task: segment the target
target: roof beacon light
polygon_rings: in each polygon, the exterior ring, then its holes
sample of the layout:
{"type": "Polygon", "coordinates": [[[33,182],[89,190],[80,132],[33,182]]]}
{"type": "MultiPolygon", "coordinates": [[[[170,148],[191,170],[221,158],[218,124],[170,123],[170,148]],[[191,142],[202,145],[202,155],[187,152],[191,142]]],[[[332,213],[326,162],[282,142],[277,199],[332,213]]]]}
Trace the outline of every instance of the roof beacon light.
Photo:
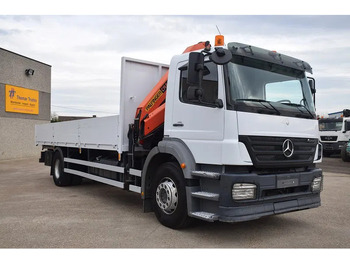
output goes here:
{"type": "Polygon", "coordinates": [[[215,38],[215,46],[224,46],[224,36],[222,35],[216,35],[215,38]]]}

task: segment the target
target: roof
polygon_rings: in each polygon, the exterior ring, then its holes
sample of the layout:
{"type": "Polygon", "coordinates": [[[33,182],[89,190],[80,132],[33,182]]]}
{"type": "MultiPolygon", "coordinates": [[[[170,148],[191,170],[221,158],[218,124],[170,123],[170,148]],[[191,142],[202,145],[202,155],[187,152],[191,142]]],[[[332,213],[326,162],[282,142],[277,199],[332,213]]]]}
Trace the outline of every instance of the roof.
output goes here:
{"type": "Polygon", "coordinates": [[[51,65],[47,64],[37,60],[27,57],[11,51],[0,47],[0,50],[2,50],[9,53],[22,57],[26,59],[28,59],[38,63],[40,63],[47,66],[52,67],[51,65]]]}
{"type": "Polygon", "coordinates": [[[292,68],[308,72],[312,74],[312,69],[310,65],[306,62],[295,58],[278,53],[276,51],[272,51],[245,44],[234,42],[228,44],[228,49],[231,50],[232,54],[240,56],[247,57],[264,61],[292,68]]]}
{"type": "Polygon", "coordinates": [[[329,113],[328,115],[342,114],[344,112],[342,111],[338,111],[340,112],[329,113]]]}

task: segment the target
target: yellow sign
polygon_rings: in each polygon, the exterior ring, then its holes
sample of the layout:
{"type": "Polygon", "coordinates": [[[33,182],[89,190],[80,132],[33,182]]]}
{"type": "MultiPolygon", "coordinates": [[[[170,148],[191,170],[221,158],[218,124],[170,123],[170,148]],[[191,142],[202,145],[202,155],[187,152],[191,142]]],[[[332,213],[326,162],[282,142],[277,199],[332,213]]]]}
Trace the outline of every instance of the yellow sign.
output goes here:
{"type": "Polygon", "coordinates": [[[27,89],[10,85],[6,85],[5,88],[5,98],[6,103],[5,110],[7,112],[11,112],[27,114],[39,114],[39,92],[34,90],[27,89]]]}

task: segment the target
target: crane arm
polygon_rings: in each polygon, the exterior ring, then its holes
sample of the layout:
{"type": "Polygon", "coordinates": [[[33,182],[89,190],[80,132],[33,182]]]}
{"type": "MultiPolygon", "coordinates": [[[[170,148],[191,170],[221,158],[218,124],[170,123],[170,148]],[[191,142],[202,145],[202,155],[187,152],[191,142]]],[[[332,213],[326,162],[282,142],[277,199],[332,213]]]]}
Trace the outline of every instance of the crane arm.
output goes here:
{"type": "MultiPolygon", "coordinates": [[[[150,135],[150,134],[164,123],[165,111],[165,102],[167,86],[168,76],[168,70],[151,91],[139,105],[136,111],[135,118],[135,123],[138,127],[134,127],[138,130],[138,138],[142,139],[150,135]]],[[[205,48],[209,44],[208,40],[207,42],[201,42],[197,44],[190,46],[185,49],[183,53],[186,53],[205,48]]]]}

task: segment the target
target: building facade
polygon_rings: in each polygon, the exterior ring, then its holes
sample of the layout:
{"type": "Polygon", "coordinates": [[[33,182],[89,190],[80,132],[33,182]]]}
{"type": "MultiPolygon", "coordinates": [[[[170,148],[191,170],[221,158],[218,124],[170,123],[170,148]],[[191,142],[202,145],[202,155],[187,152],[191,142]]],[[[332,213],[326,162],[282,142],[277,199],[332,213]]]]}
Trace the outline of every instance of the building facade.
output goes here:
{"type": "Polygon", "coordinates": [[[49,123],[51,114],[50,110],[51,104],[51,66],[4,49],[0,48],[0,160],[16,159],[39,156],[40,148],[35,145],[35,124],[49,123]]]}

